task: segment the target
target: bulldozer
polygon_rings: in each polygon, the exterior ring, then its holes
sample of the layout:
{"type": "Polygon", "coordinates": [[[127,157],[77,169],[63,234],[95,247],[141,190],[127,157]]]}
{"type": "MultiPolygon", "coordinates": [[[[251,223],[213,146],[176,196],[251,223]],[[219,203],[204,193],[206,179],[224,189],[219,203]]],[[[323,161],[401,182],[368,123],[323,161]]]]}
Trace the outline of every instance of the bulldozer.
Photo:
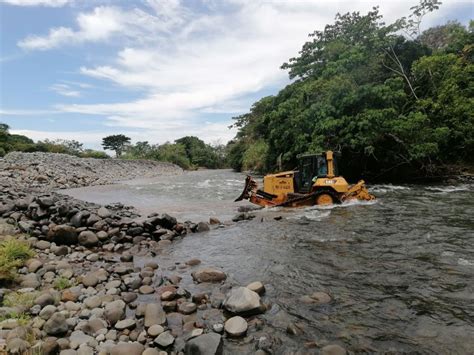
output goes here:
{"type": "Polygon", "coordinates": [[[246,199],[255,204],[266,207],[294,207],[339,204],[351,200],[357,200],[370,201],[376,198],[368,192],[363,179],[353,185],[349,185],[343,177],[338,175],[338,170],[335,155],[332,151],[327,151],[321,154],[306,154],[298,156],[299,166],[297,170],[277,173],[264,176],[263,181],[263,190],[259,189],[257,183],[250,175],[246,176],[244,191],[234,202],[246,199]]]}

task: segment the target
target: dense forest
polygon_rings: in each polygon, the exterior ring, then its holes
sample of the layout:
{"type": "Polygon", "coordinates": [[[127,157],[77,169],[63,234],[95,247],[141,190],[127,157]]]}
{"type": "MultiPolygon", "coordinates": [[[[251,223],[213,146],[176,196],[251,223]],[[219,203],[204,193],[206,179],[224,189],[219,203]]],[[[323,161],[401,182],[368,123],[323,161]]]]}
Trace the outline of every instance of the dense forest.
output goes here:
{"type": "Polygon", "coordinates": [[[467,28],[454,21],[420,32],[420,25],[424,15],[437,9],[441,2],[425,0],[412,9],[412,15],[389,25],[382,23],[378,7],[364,15],[357,12],[337,15],[334,24],[327,25],[323,31],[315,31],[304,45],[298,55],[282,65],[293,81],[274,96],[265,97],[253,104],[249,113],[235,117],[234,126],[239,128],[237,136],[229,145],[228,161],[235,170],[255,170],[263,172],[276,170],[278,159],[288,170],[297,166],[297,154],[319,152],[330,149],[339,153],[341,172],[351,179],[362,176],[370,180],[405,180],[448,175],[456,164],[467,166],[473,164],[474,146],[473,56],[474,22],[467,28]]]}

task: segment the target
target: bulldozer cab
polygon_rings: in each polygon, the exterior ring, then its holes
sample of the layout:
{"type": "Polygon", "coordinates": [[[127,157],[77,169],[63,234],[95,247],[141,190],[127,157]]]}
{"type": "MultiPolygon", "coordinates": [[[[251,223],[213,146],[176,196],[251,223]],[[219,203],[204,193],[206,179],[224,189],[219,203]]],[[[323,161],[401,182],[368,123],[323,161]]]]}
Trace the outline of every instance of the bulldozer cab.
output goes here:
{"type": "Polygon", "coordinates": [[[296,187],[297,192],[302,193],[308,193],[311,191],[315,178],[328,177],[333,177],[338,175],[336,163],[332,152],[329,151],[321,154],[308,154],[300,155],[297,157],[299,161],[299,167],[298,172],[295,177],[296,187]]]}

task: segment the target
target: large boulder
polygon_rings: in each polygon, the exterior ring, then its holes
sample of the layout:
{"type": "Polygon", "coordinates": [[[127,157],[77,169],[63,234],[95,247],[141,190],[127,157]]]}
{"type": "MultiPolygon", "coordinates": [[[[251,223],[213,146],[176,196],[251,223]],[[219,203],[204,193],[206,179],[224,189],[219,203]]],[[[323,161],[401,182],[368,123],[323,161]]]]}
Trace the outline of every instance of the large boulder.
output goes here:
{"type": "Polygon", "coordinates": [[[221,335],[214,333],[207,333],[209,334],[204,334],[188,341],[185,346],[185,355],[219,355],[223,354],[223,343],[221,335]]]}
{"type": "Polygon", "coordinates": [[[226,274],[222,271],[217,269],[211,268],[203,268],[191,274],[193,278],[196,282],[200,283],[205,282],[218,282],[222,281],[226,279],[226,274]]]}
{"type": "Polygon", "coordinates": [[[43,330],[49,335],[54,335],[52,336],[60,335],[64,335],[68,330],[68,325],[66,319],[64,315],[60,313],[54,313],[46,322],[43,327],[43,330]]]}
{"type": "Polygon", "coordinates": [[[254,313],[260,311],[260,296],[255,292],[245,287],[236,287],[231,290],[224,301],[223,306],[229,311],[236,314],[249,313],[254,313]]]}
{"type": "Polygon", "coordinates": [[[66,244],[64,245],[76,244],[78,240],[78,235],[75,228],[71,226],[67,225],[56,225],[51,228],[48,233],[49,239],[53,241],[59,245],[66,244]]]}

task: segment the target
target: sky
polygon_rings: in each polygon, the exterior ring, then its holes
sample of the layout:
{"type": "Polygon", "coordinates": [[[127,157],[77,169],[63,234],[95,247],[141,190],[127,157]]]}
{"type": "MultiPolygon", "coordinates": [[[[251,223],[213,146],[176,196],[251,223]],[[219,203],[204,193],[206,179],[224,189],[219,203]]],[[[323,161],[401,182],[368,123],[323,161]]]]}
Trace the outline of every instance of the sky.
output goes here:
{"type": "MultiPolygon", "coordinates": [[[[12,133],[23,134],[35,140],[47,139],[74,139],[84,143],[84,147],[99,149],[102,137],[112,134],[124,134],[132,138],[132,142],[147,141],[160,144],[188,135],[197,136],[210,144],[225,143],[235,136],[236,131],[228,128],[235,116],[247,112],[253,103],[263,97],[276,93],[289,82],[288,73],[280,68],[281,64],[295,56],[308,38],[308,34],[333,22],[335,14],[356,11],[365,13],[378,4],[387,24],[410,13],[410,7],[417,4],[418,0],[261,0],[0,0],[0,122],[10,125],[12,133]]],[[[442,8],[424,18],[423,29],[455,19],[466,25],[474,16],[474,9],[471,0],[443,0],[442,8]]]]}

